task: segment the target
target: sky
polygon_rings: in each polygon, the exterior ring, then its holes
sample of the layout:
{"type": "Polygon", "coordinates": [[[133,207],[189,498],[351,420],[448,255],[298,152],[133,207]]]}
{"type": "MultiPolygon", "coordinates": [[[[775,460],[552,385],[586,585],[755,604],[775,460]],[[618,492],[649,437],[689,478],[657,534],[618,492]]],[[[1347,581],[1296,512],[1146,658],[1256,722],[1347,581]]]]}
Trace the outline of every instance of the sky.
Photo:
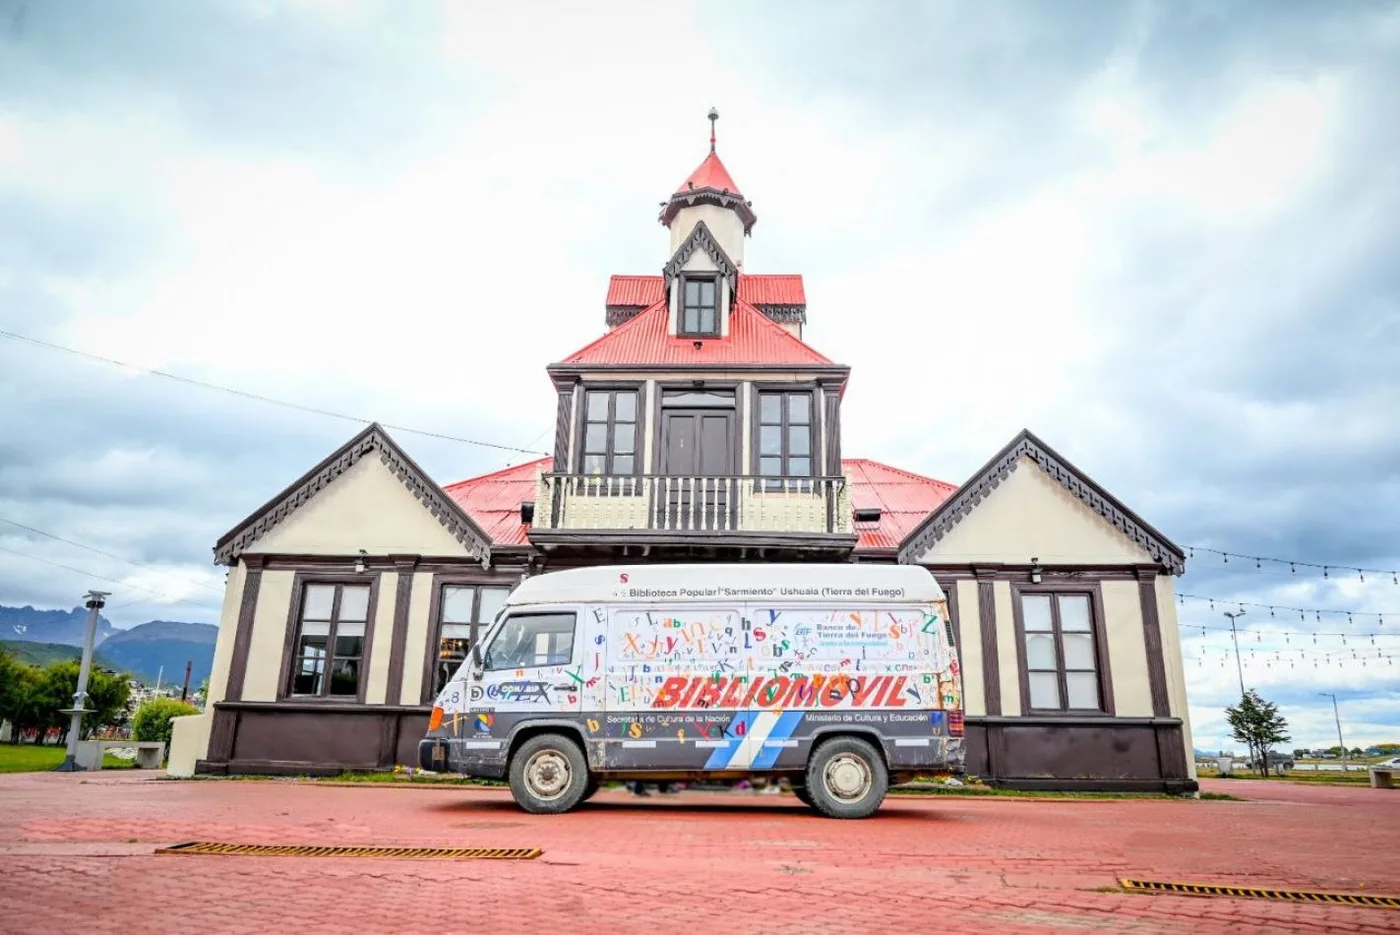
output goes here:
{"type": "Polygon", "coordinates": [[[1282,706],[1298,746],[1334,743],[1333,691],[1349,746],[1400,738],[1400,582],[1385,570],[1400,568],[1400,263],[1400,6],[1394,3],[826,3],[784,3],[211,1],[0,0],[0,331],[0,362],[0,604],[72,608],[92,586],[111,591],[108,616],[120,627],[158,618],[215,622],[225,575],[211,560],[214,540],[371,420],[503,447],[391,432],[443,484],[534,457],[550,446],[555,406],[544,368],[602,333],[607,275],[657,272],[668,256],[657,207],[706,154],[709,107],[719,108],[719,153],[759,215],[745,258],[749,271],[804,274],[811,345],[852,368],[842,450],[959,484],[1026,426],[1179,544],[1330,565],[1329,571],[1195,553],[1177,590],[1216,599],[1179,606],[1195,746],[1231,749],[1222,709],[1240,695],[1225,610],[1239,608],[1244,682],[1282,706]],[[153,369],[349,417],[314,414],[154,376],[153,369]],[[1320,617],[1268,607],[1356,611],[1320,617]],[[122,368],[34,341],[126,363],[122,368]]]}

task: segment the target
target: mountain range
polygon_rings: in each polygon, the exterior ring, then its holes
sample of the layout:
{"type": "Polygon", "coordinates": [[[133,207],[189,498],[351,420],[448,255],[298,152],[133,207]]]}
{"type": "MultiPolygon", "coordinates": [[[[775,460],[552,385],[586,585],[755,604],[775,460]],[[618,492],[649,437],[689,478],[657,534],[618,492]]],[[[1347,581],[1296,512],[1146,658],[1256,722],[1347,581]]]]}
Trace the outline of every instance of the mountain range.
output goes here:
{"type": "MultiPolygon", "coordinates": [[[[171,621],[151,621],[126,629],[115,628],[106,618],[98,615],[95,657],[100,664],[126,671],[144,682],[154,683],[158,677],[166,683],[183,681],[185,662],[191,662],[191,689],[210,675],[218,627],[208,624],[171,621]]],[[[62,646],[75,647],[79,654],[86,634],[88,612],[80,607],[67,611],[37,609],[30,606],[9,608],[0,604],[0,642],[34,644],[34,648],[14,647],[17,657],[37,656],[50,660],[64,657],[62,646]]]]}

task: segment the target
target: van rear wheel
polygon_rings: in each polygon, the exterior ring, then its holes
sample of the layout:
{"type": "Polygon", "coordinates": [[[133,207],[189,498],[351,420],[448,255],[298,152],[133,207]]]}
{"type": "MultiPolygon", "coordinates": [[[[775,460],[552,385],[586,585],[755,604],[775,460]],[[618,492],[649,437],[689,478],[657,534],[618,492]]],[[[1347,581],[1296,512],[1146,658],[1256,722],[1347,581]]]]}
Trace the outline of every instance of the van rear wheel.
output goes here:
{"type": "Polygon", "coordinates": [[[883,801],[888,788],[888,773],[879,751],[868,741],[853,737],[840,737],[821,743],[809,758],[806,779],[806,791],[813,807],[826,816],[836,818],[864,818],[875,812],[883,801]]]}
{"type": "Polygon", "coordinates": [[[575,742],[562,734],[542,734],[526,740],[515,753],[510,763],[509,780],[513,798],[522,809],[532,813],[555,814],[571,810],[584,800],[589,790],[590,780],[585,757],[575,742]]]}

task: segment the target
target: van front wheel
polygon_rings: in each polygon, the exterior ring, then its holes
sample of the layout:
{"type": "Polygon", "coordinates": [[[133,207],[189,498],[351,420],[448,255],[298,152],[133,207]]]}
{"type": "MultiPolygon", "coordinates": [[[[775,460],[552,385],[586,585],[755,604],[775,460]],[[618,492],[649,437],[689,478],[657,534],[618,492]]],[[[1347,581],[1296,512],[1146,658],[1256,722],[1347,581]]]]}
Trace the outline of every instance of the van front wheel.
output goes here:
{"type": "Polygon", "coordinates": [[[586,796],[590,782],[586,761],[582,752],[574,741],[560,734],[543,734],[524,741],[512,758],[509,771],[510,786],[515,802],[527,812],[550,814],[566,812],[578,805],[586,796]]]}
{"type": "Polygon", "coordinates": [[[832,818],[864,818],[875,812],[883,801],[888,787],[888,773],[879,751],[867,741],[853,737],[840,737],[822,743],[813,753],[809,761],[806,778],[806,791],[814,808],[832,818]]]}

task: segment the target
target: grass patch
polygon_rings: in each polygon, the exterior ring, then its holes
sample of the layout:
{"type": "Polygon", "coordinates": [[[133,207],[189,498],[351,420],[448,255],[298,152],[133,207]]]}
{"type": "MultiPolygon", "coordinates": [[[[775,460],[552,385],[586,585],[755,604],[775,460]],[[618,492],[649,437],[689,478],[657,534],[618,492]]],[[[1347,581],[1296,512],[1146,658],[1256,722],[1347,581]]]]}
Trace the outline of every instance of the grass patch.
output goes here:
{"type": "Polygon", "coordinates": [[[1221,775],[1215,770],[1199,770],[1198,778],[1230,780],[1239,779],[1259,781],[1313,784],[1358,785],[1369,786],[1369,773],[1357,771],[1344,773],[1340,771],[1332,772],[1292,771],[1282,776],[1272,774],[1267,777],[1254,773],[1238,773],[1230,775],[1221,775]]]}
{"type": "Polygon", "coordinates": [[[906,785],[889,788],[890,795],[1023,798],[1038,799],[1110,800],[1175,799],[1182,797],[1159,793],[1046,791],[1017,790],[980,785],[948,786],[941,785],[906,785]]]}
{"type": "MultiPolygon", "coordinates": [[[[51,771],[62,763],[66,755],[66,747],[25,744],[0,744],[0,773],[9,773],[51,771]]],[[[122,760],[107,752],[103,759],[103,769],[135,768],[135,760],[122,760]]]]}
{"type": "Polygon", "coordinates": [[[1198,797],[1202,800],[1233,801],[1247,801],[1235,795],[1213,792],[1200,792],[1198,797]]]}

